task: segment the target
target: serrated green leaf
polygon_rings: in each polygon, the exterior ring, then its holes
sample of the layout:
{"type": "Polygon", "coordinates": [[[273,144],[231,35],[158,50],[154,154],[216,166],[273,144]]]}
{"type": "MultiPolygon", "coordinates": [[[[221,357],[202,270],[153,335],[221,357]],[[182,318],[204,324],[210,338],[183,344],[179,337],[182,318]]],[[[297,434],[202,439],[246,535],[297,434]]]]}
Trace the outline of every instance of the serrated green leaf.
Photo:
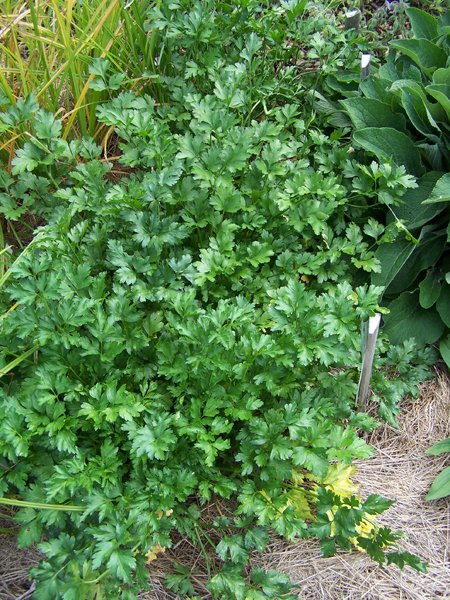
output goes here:
{"type": "Polygon", "coordinates": [[[132,554],[131,550],[125,550],[117,549],[112,552],[108,561],[107,566],[111,573],[116,576],[120,580],[126,582],[131,582],[132,578],[132,572],[136,565],[136,561],[132,554]]]}
{"type": "Polygon", "coordinates": [[[47,111],[41,109],[37,112],[35,121],[34,126],[34,131],[37,137],[42,140],[51,140],[58,137],[61,133],[62,129],[62,125],[61,121],[57,120],[53,114],[47,111]]]}
{"type": "Polygon", "coordinates": [[[394,501],[379,495],[375,494],[369,496],[362,504],[362,509],[369,514],[380,514],[384,512],[390,508],[394,502],[394,501]]]}
{"type": "Polygon", "coordinates": [[[219,557],[224,561],[230,559],[234,563],[245,564],[248,560],[249,553],[244,546],[242,536],[236,535],[234,536],[224,536],[218,545],[216,551],[219,557]]]}
{"type": "Polygon", "coordinates": [[[336,542],[334,538],[326,538],[320,540],[320,543],[321,555],[325,557],[330,557],[335,555],[337,551],[337,549],[336,542]]]}
{"type": "Polygon", "coordinates": [[[408,565],[417,571],[425,573],[427,572],[427,564],[423,561],[417,556],[405,551],[387,552],[386,558],[388,564],[395,564],[401,569],[408,565]]]}
{"type": "Polygon", "coordinates": [[[328,470],[328,461],[317,452],[312,449],[301,447],[296,447],[292,456],[293,463],[297,466],[303,466],[319,477],[325,477],[328,470]]]}
{"type": "Polygon", "coordinates": [[[102,77],[105,77],[108,71],[109,65],[110,64],[108,60],[104,58],[94,58],[89,66],[89,73],[95,75],[102,77]]]}

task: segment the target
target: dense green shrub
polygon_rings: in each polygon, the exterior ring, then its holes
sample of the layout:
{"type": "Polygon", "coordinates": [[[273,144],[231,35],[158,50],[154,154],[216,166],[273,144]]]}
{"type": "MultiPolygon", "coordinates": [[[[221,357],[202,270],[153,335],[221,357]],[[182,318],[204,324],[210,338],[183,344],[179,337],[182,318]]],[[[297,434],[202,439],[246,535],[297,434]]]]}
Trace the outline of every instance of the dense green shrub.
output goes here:
{"type": "MultiPolygon", "coordinates": [[[[218,14],[212,32],[199,3],[174,3],[157,13],[177,72],[166,73],[159,81],[163,102],[125,92],[99,110],[99,120],[116,130],[120,162],[132,171],[117,181],[92,140],[70,143],[60,139],[60,123],[28,101],[29,143],[14,157],[12,173],[2,175],[4,215],[21,217],[21,201],[48,221],[35,236],[32,248],[15,263],[1,300],[4,313],[0,331],[1,367],[38,345],[3,381],[0,411],[1,492],[11,502],[30,504],[18,514],[23,545],[38,541],[47,558],[34,572],[37,599],[134,598],[147,579],[146,559],[172,543],[171,533],[178,532],[203,545],[212,543],[224,567],[208,583],[214,597],[228,599],[293,598],[287,578],[247,567],[251,551],[265,548],[269,528],[286,537],[317,536],[325,554],[357,545],[377,561],[424,568],[422,561],[397,547],[399,534],[372,521],[392,503],[381,496],[357,497],[350,481],[352,458],[370,456],[371,449],[357,434],[377,424],[355,404],[360,357],[360,322],[377,310],[381,289],[363,282],[380,267],[374,251],[394,233],[366,215],[369,199],[388,196],[397,201],[413,183],[403,170],[377,163],[372,180],[337,135],[328,137],[298,103],[283,101],[283,78],[296,71],[285,65],[265,74],[267,48],[289,50],[292,39],[275,37],[255,15],[260,10],[284,25],[283,36],[303,29],[291,12],[299,2],[272,8],[249,2],[236,4],[254,13],[234,11],[227,55],[240,63],[224,68],[218,51],[209,57],[205,47],[224,44],[225,19],[218,14]],[[219,541],[208,539],[205,530],[211,527],[198,508],[213,497],[229,499],[234,518],[215,520],[219,541]],[[188,73],[189,36],[177,47],[182,24],[192,38],[202,77],[188,73]],[[274,87],[259,87],[272,78],[274,87]],[[260,81],[249,91],[247,82],[260,81]]],[[[425,376],[430,356],[409,342],[397,347],[381,343],[373,389],[381,417],[393,420],[398,400],[425,376]]],[[[195,593],[183,571],[168,578],[171,587],[189,596],[195,593]]]]}
{"type": "MultiPolygon", "coordinates": [[[[337,544],[347,549],[361,519],[390,505],[383,500],[342,499],[324,484],[332,462],[344,463],[370,454],[370,449],[357,435],[357,428],[372,428],[374,420],[356,411],[354,403],[358,373],[360,321],[376,310],[379,288],[363,286],[354,289],[346,280],[354,268],[377,268],[367,241],[377,228],[374,221],[365,232],[348,218],[347,195],[353,185],[343,171],[340,144],[290,116],[298,107],[285,105],[264,122],[241,127],[234,112],[213,96],[186,98],[182,111],[188,126],[184,133],[173,133],[169,125],[177,121],[177,109],[155,108],[153,100],[126,94],[101,109],[100,118],[110,125],[116,124],[123,143],[123,161],[138,167],[134,174],[115,183],[106,178],[111,165],[94,160],[78,165],[55,195],[65,210],[55,208],[51,224],[41,228],[32,250],[14,267],[4,306],[20,303],[2,322],[3,361],[34,343],[40,344],[35,359],[22,362],[4,388],[1,407],[0,453],[10,466],[2,477],[3,493],[13,486],[25,501],[80,506],[83,512],[23,510],[21,542],[31,543],[44,535],[49,540],[41,545],[49,560],[37,569],[37,598],[90,597],[102,585],[108,597],[133,597],[132,571],[143,586],[145,553],[156,545],[169,546],[171,529],[194,535],[201,522],[194,498],[204,502],[214,495],[237,498],[244,525],[270,526],[287,537],[316,534],[330,553],[337,544]],[[301,473],[313,478],[320,488],[294,483],[301,473]],[[327,511],[337,510],[332,531],[327,511]]],[[[250,597],[249,584],[237,577],[254,542],[245,542],[238,536],[217,549],[229,566],[210,586],[218,598],[250,597]]],[[[367,549],[378,560],[384,560],[382,546],[397,537],[381,527],[367,549]]],[[[400,369],[410,353],[392,348],[387,360],[400,369]]],[[[385,388],[387,407],[390,393],[400,394],[408,389],[408,377],[385,388]]],[[[414,560],[395,551],[387,554],[389,561],[414,560]]],[[[276,597],[283,595],[273,583],[276,597]]]]}

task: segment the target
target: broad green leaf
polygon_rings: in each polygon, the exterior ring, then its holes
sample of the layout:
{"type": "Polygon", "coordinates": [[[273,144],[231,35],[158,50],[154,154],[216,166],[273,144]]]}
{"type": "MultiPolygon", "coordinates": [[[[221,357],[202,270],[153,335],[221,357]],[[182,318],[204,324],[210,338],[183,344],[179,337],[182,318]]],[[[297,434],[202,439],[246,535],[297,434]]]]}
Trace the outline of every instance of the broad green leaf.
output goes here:
{"type": "Polygon", "coordinates": [[[395,129],[404,130],[405,122],[404,116],[398,113],[393,112],[390,105],[375,99],[356,97],[339,101],[343,105],[350,117],[355,128],[360,129],[367,127],[390,127],[395,129]]]}
{"type": "Polygon", "coordinates": [[[386,291],[387,294],[395,295],[411,287],[420,273],[435,264],[442,254],[446,244],[446,234],[442,231],[434,232],[434,225],[426,225],[423,228],[419,237],[419,243],[415,246],[413,251],[397,273],[386,291]]]}
{"type": "MultiPolygon", "coordinates": [[[[425,91],[435,99],[439,104],[444,112],[443,116],[450,120],[450,84],[431,84],[426,87],[425,91]]],[[[435,117],[439,120],[444,120],[444,117],[435,117]]]]}
{"type": "Polygon", "coordinates": [[[440,172],[430,172],[423,175],[417,182],[419,187],[412,189],[408,189],[402,199],[402,203],[393,209],[397,218],[403,221],[409,230],[413,230],[422,226],[432,219],[445,209],[444,205],[435,204],[434,206],[426,206],[424,201],[429,198],[436,183],[443,174],[440,172]]]}
{"type": "Polygon", "coordinates": [[[403,238],[400,238],[391,243],[384,244],[380,245],[375,254],[375,256],[380,263],[381,267],[380,272],[372,274],[372,282],[374,285],[388,287],[398,273],[411,255],[415,249],[415,245],[411,242],[403,238]]]}
{"type": "Polygon", "coordinates": [[[426,450],[426,454],[431,455],[439,455],[443,453],[450,453],[450,437],[447,437],[447,438],[439,441],[426,450]]]}
{"type": "Polygon", "coordinates": [[[402,104],[413,126],[421,133],[425,135],[431,134],[435,135],[439,132],[439,128],[432,116],[428,106],[425,95],[419,90],[412,86],[403,86],[401,89],[401,98],[402,104]]]}
{"type": "Polygon", "coordinates": [[[434,308],[426,310],[420,306],[418,292],[405,292],[389,304],[390,313],[384,318],[384,330],[387,334],[391,342],[395,344],[401,343],[410,338],[414,338],[419,345],[424,345],[433,343],[438,340],[444,331],[445,327],[439,315],[434,308]]]}
{"type": "Polygon", "coordinates": [[[446,325],[450,328],[450,285],[444,283],[442,287],[441,292],[438,299],[436,303],[436,308],[441,318],[446,325]]]}
{"type": "Polygon", "coordinates": [[[450,174],[446,174],[438,179],[431,193],[427,199],[423,201],[423,204],[429,204],[443,202],[450,202],[450,174]]]}
{"type": "Polygon", "coordinates": [[[426,496],[426,500],[434,500],[443,498],[450,495],[450,466],[447,466],[435,479],[432,484],[429,491],[426,496]]]}
{"type": "Polygon", "coordinates": [[[431,269],[424,278],[419,285],[420,295],[419,297],[421,306],[426,309],[431,308],[436,302],[439,297],[441,290],[441,281],[439,273],[435,270],[431,269]]]}
{"type": "Polygon", "coordinates": [[[442,356],[448,368],[450,368],[450,334],[449,334],[440,341],[439,349],[442,356]]]}
{"type": "Polygon", "coordinates": [[[433,84],[442,85],[448,85],[450,80],[450,67],[445,67],[447,68],[440,68],[436,70],[433,74],[432,78],[433,84]]]}
{"type": "Polygon", "coordinates": [[[387,59],[387,61],[382,64],[379,68],[377,73],[377,77],[380,77],[383,81],[387,81],[391,83],[402,79],[402,75],[400,65],[396,64],[394,57],[394,53],[389,53],[387,59]]]}
{"type": "Polygon", "coordinates": [[[446,36],[450,35],[450,24],[444,25],[445,24],[440,24],[439,27],[439,34],[442,35],[446,36]]]}
{"type": "Polygon", "coordinates": [[[416,145],[421,150],[423,158],[426,164],[428,164],[430,169],[434,171],[441,171],[443,168],[443,162],[442,147],[437,143],[432,143],[422,142],[416,145]]]}
{"type": "Polygon", "coordinates": [[[393,95],[389,90],[391,86],[392,82],[390,79],[385,79],[381,77],[379,71],[376,76],[369,77],[360,82],[360,89],[362,93],[366,98],[380,101],[384,104],[388,104],[392,101],[393,95]]]}
{"type": "Polygon", "coordinates": [[[327,77],[327,86],[333,90],[339,92],[341,97],[344,96],[348,96],[357,92],[358,88],[359,81],[359,77],[356,73],[348,72],[340,72],[336,74],[332,74],[327,77]]]}
{"type": "Polygon", "coordinates": [[[360,146],[378,156],[390,157],[397,165],[404,165],[409,173],[418,176],[423,172],[419,151],[409,136],[404,133],[392,128],[386,127],[377,128],[371,127],[354,132],[353,137],[354,141],[360,146]]]}
{"type": "Polygon", "coordinates": [[[433,16],[426,12],[417,8],[407,8],[406,11],[411,23],[411,28],[415,38],[425,38],[431,41],[435,39],[438,35],[438,22],[433,16]]]}
{"type": "Polygon", "coordinates": [[[426,74],[431,75],[435,69],[446,67],[447,56],[446,52],[440,47],[426,39],[405,39],[391,42],[392,47],[411,58],[426,74]]]}

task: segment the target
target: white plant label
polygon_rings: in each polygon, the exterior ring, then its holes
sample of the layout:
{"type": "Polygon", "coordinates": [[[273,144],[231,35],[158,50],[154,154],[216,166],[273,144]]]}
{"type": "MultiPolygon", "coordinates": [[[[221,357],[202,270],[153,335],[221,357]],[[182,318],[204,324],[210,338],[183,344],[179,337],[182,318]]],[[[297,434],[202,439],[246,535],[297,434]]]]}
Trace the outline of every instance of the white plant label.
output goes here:
{"type": "Polygon", "coordinates": [[[364,329],[363,334],[363,358],[360,378],[357,393],[357,401],[360,405],[365,401],[368,395],[371,376],[376,345],[381,318],[381,314],[377,313],[374,317],[370,317],[368,323],[364,329]]]}

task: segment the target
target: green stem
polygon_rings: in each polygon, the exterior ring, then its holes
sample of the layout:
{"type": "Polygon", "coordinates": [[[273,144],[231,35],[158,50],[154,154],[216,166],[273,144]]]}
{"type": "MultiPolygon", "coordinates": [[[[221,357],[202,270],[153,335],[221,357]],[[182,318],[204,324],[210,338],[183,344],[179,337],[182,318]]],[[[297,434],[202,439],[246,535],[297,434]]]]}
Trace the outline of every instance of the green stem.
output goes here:
{"type": "Polygon", "coordinates": [[[84,511],[86,507],[75,505],[50,504],[31,502],[19,500],[0,497],[0,505],[14,506],[24,508],[29,508],[49,510],[66,511],[73,511],[80,512],[84,511]]]}

